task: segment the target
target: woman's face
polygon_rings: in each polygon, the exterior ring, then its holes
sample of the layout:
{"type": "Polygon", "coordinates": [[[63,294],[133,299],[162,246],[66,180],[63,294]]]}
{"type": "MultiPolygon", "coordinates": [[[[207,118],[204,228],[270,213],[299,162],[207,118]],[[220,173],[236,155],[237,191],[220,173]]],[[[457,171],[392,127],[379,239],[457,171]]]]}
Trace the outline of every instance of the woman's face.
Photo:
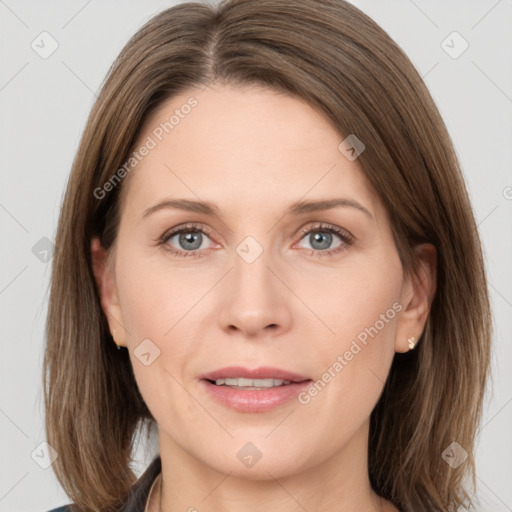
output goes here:
{"type": "MultiPolygon", "coordinates": [[[[300,100],[267,89],[214,86],[202,91],[194,88],[166,102],[145,125],[137,146],[139,162],[127,182],[112,272],[107,268],[102,287],[102,302],[117,342],[127,346],[140,392],[159,426],[161,447],[190,456],[213,469],[250,478],[280,477],[316,466],[353,445],[366,443],[369,416],[381,393],[395,352],[407,350],[407,337],[421,334],[425,312],[415,300],[411,281],[404,276],[385,208],[366,180],[354,152],[339,150],[342,138],[322,116],[300,100]],[[265,377],[308,381],[259,390],[219,386],[204,379],[205,374],[220,371],[210,378],[265,377]],[[256,375],[250,371],[266,367],[272,369],[256,375]],[[244,367],[228,374],[224,367],[244,367]]],[[[240,385],[269,386],[268,382],[233,381],[240,385]]]]}

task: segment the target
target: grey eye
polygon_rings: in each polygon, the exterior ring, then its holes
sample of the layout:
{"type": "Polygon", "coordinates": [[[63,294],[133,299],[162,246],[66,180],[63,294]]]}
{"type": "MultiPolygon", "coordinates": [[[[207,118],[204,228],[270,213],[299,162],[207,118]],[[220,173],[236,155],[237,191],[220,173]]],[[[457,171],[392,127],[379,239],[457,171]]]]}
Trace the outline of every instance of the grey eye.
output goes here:
{"type": "Polygon", "coordinates": [[[338,246],[342,243],[340,236],[336,234],[324,229],[325,230],[316,230],[309,233],[304,236],[302,240],[307,240],[310,246],[305,248],[318,250],[320,251],[328,249],[333,249],[338,246]],[[333,237],[337,237],[340,241],[337,246],[332,247],[331,245],[333,242],[333,237]]]}
{"type": "Polygon", "coordinates": [[[202,248],[203,243],[208,238],[201,232],[196,230],[194,231],[186,230],[188,231],[181,231],[176,233],[169,238],[168,243],[176,247],[176,241],[173,245],[172,241],[177,238],[177,248],[186,251],[193,251],[202,248]]]}

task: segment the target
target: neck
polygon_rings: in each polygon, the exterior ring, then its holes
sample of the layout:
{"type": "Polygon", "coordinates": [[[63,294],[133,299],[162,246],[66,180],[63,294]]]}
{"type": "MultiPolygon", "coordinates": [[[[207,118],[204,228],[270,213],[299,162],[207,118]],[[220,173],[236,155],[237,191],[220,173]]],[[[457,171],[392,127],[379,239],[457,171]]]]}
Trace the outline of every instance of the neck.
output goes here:
{"type": "MultiPolygon", "coordinates": [[[[209,512],[254,512],[264,509],[268,512],[296,512],[300,510],[322,510],[326,512],[347,512],[355,510],[363,512],[396,512],[396,508],[376,495],[371,488],[368,476],[367,455],[368,423],[338,452],[316,463],[300,460],[301,470],[297,472],[297,466],[290,468],[280,467],[267,455],[267,464],[263,466],[264,456],[251,468],[255,472],[243,471],[241,464],[232,464],[233,459],[221,460],[217,465],[208,460],[208,456],[201,458],[201,453],[194,455],[185,451],[162,429],[159,433],[160,454],[162,463],[161,481],[156,483],[149,510],[157,512],[170,512],[179,510],[209,512]]],[[[236,453],[245,443],[239,441],[233,444],[234,451],[226,449],[226,453],[236,453]]]]}

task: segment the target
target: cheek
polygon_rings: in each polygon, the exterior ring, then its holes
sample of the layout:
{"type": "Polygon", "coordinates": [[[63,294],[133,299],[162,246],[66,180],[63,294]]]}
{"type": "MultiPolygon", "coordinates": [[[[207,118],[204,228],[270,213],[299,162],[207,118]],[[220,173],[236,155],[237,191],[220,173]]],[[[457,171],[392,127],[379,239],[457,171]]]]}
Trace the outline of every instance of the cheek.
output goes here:
{"type": "Polygon", "coordinates": [[[371,411],[385,383],[394,354],[396,326],[402,307],[399,301],[402,279],[400,260],[391,254],[385,257],[368,260],[358,270],[353,268],[346,272],[342,272],[331,282],[330,289],[337,291],[324,297],[324,320],[335,334],[323,336],[323,342],[317,346],[317,362],[316,367],[320,369],[316,389],[336,411],[337,405],[344,404],[342,409],[349,410],[371,411]],[[385,267],[378,261],[386,261],[385,267]]]}
{"type": "Polygon", "coordinates": [[[178,383],[183,381],[183,373],[196,350],[198,311],[194,306],[207,291],[207,283],[203,283],[201,279],[190,279],[191,274],[175,271],[167,265],[147,263],[150,259],[143,255],[137,256],[137,249],[126,244],[119,253],[127,256],[118,259],[116,266],[117,285],[123,323],[126,331],[126,339],[137,384],[144,400],[157,421],[172,413],[168,409],[170,403],[187,403],[186,396],[178,383]]]}
{"type": "MultiPolygon", "coordinates": [[[[340,319],[335,328],[337,335],[323,345],[314,358],[319,362],[315,366],[319,369],[312,384],[299,398],[299,402],[304,405],[304,421],[314,417],[322,425],[322,436],[331,440],[336,445],[343,445],[354,435],[368,419],[378,401],[384,387],[394,355],[394,337],[396,318],[396,309],[381,307],[387,301],[379,302],[374,296],[372,301],[365,301],[363,312],[348,309],[340,315],[340,319]],[[385,316],[387,311],[388,323],[378,317],[382,311],[385,316]]],[[[325,450],[332,449],[332,445],[328,445],[325,450]]]]}
{"type": "Polygon", "coordinates": [[[402,271],[398,256],[393,253],[384,255],[375,254],[375,256],[362,259],[356,265],[342,269],[333,275],[329,282],[329,292],[318,305],[318,311],[323,311],[325,320],[335,333],[328,344],[330,350],[349,350],[354,339],[365,348],[364,353],[370,353],[388,344],[389,340],[394,338],[395,327],[398,316],[402,308],[398,301],[400,297],[402,285],[402,271]],[[379,341],[370,345],[371,340],[379,341]]]}
{"type": "MultiPolygon", "coordinates": [[[[158,264],[154,264],[150,258],[142,254],[138,257],[134,256],[118,261],[118,287],[121,309],[128,336],[133,343],[139,339],[152,336],[163,341],[168,336],[174,327],[198,299],[201,279],[196,277],[191,281],[191,274],[173,270],[172,266],[163,259],[164,264],[159,260],[158,264]]],[[[132,254],[136,255],[137,251],[132,249],[132,254]]]]}

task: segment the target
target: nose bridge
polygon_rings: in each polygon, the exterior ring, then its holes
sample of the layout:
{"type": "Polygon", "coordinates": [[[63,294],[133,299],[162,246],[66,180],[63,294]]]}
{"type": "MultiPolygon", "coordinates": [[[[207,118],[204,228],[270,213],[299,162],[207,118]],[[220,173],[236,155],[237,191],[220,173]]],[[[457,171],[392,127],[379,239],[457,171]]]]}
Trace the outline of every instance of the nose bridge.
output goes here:
{"type": "Polygon", "coordinates": [[[242,297],[249,291],[248,297],[256,294],[260,295],[263,293],[262,299],[268,294],[270,285],[269,280],[271,273],[268,268],[272,263],[270,260],[270,250],[261,248],[261,250],[254,245],[254,242],[250,242],[243,241],[236,249],[236,255],[234,259],[234,273],[233,277],[236,293],[242,297]]]}
{"type": "Polygon", "coordinates": [[[277,265],[272,259],[272,250],[266,248],[253,237],[246,237],[238,245],[233,256],[233,269],[231,273],[229,290],[220,317],[224,328],[236,328],[248,334],[256,334],[267,327],[284,327],[288,324],[290,317],[282,284],[269,269],[277,265]]]}

